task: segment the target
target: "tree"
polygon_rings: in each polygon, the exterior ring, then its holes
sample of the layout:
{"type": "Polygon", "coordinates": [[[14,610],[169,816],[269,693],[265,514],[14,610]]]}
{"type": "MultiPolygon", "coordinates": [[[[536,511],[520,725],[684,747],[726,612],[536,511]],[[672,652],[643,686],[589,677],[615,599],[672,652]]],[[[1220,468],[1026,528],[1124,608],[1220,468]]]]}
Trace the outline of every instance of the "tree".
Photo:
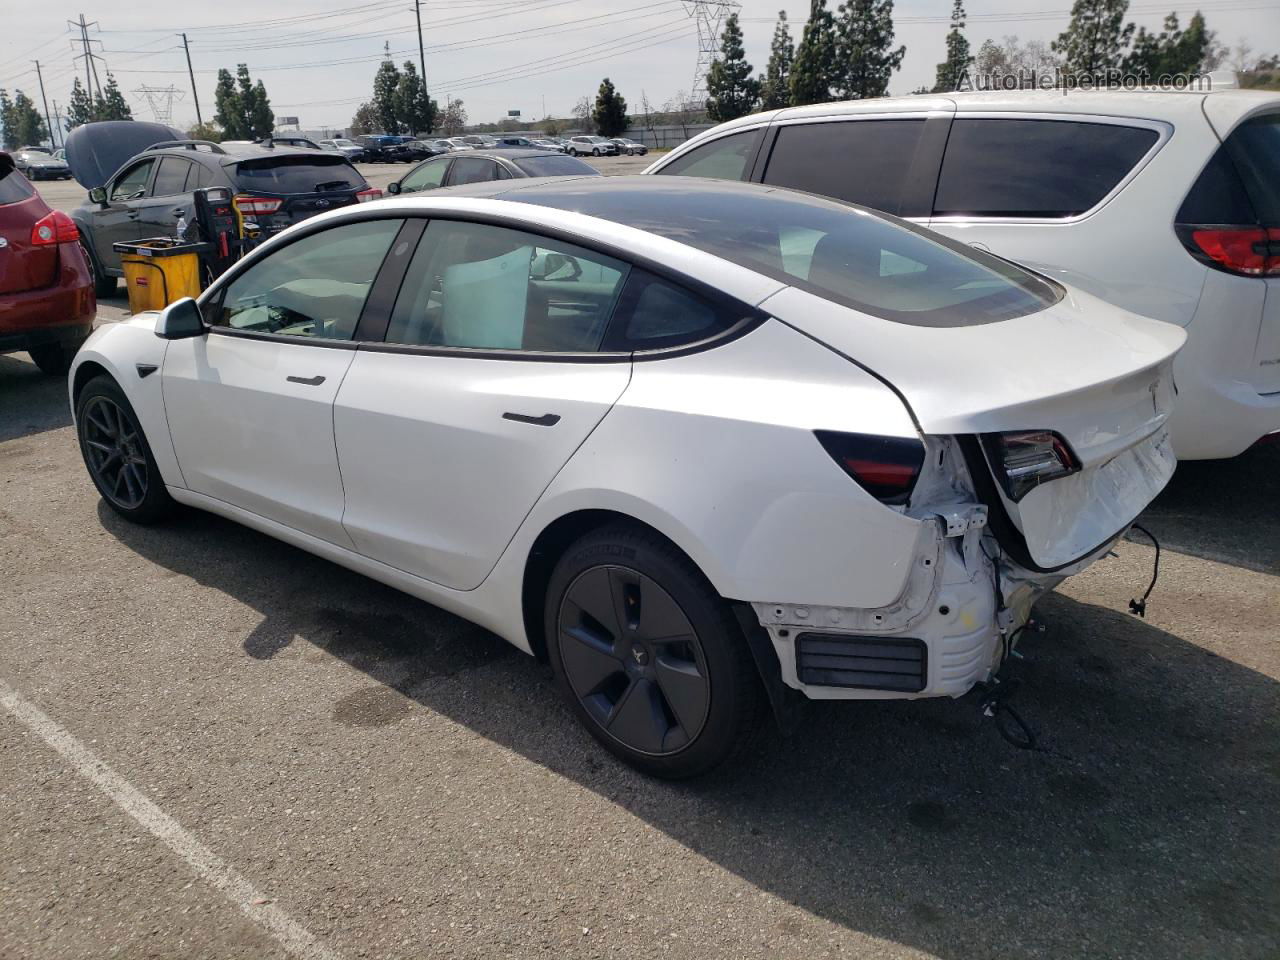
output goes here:
{"type": "Polygon", "coordinates": [[[594,120],[592,114],[592,101],[586,97],[582,97],[577,101],[572,109],[571,114],[578,122],[580,129],[587,133],[595,133],[594,120]]]}
{"type": "Polygon", "coordinates": [[[31,99],[20,89],[16,89],[12,102],[6,109],[0,105],[4,112],[5,142],[11,148],[27,145],[38,145],[45,139],[49,132],[45,121],[31,99]]]}
{"type": "Polygon", "coordinates": [[[752,77],[753,67],[746,59],[737,12],[728,15],[721,38],[719,55],[711,64],[707,77],[708,100],[706,106],[709,118],[721,122],[747,115],[754,111],[759,99],[760,81],[752,77]]]}
{"type": "Polygon", "coordinates": [[[268,95],[262,80],[258,79],[254,86],[254,93],[250,110],[247,119],[253,139],[258,140],[269,137],[274,133],[274,125],[275,115],[271,109],[268,95]]]}
{"type": "Polygon", "coordinates": [[[68,130],[95,120],[92,101],[81,84],[78,78],[75,78],[69,99],[65,121],[68,130]]]}
{"type": "Polygon", "coordinates": [[[1129,46],[1135,26],[1124,22],[1129,0],[1074,0],[1069,26],[1052,44],[1052,50],[1061,56],[1065,70],[1070,74],[1100,78],[1107,72],[1121,67],[1125,49],[1129,46]]]}
{"type": "Polygon", "coordinates": [[[951,21],[951,29],[946,38],[947,57],[945,61],[937,65],[936,76],[933,92],[944,93],[958,90],[974,60],[970,53],[970,46],[962,31],[965,26],[965,14],[962,0],[955,0],[951,21]]]}
{"type": "Polygon", "coordinates": [[[373,102],[378,114],[379,120],[383,133],[394,135],[399,133],[401,125],[397,113],[397,93],[401,79],[400,74],[394,63],[388,58],[382,61],[375,75],[373,89],[373,102]]]}
{"type": "Polygon", "coordinates": [[[0,87],[0,131],[2,135],[0,141],[5,149],[14,149],[22,144],[17,143],[17,132],[12,102],[4,88],[0,87]]]}
{"type": "Polygon", "coordinates": [[[229,140],[242,140],[250,138],[250,132],[245,123],[240,95],[237,91],[235,81],[229,70],[223,68],[219,70],[214,96],[215,109],[214,120],[224,131],[224,137],[229,140]]]}
{"type": "Polygon", "coordinates": [[[615,89],[610,79],[606,77],[599,87],[591,117],[599,134],[605,137],[617,137],[624,133],[630,122],[626,111],[627,107],[626,101],[615,89]]]}
{"type": "Polygon", "coordinates": [[[193,125],[188,129],[187,134],[188,139],[209,141],[212,142],[220,142],[223,138],[223,132],[216,124],[208,121],[193,125]]]}
{"type": "Polygon", "coordinates": [[[837,36],[834,18],[826,6],[826,0],[811,0],[810,14],[797,49],[790,79],[791,105],[800,105],[832,101],[833,74],[836,68],[837,36]]]}
{"type": "Polygon", "coordinates": [[[354,136],[371,134],[377,129],[379,122],[377,109],[372,102],[363,102],[356,111],[351,122],[351,131],[354,136]]]}
{"type": "Polygon", "coordinates": [[[689,125],[697,121],[700,114],[700,108],[693,101],[689,92],[685,90],[678,90],[673,99],[664,104],[663,109],[667,116],[668,122],[681,128],[683,138],[688,139],[690,135],[688,129],[689,125]]]}
{"type": "Polygon", "coordinates": [[[132,111],[119,88],[117,82],[112,73],[108,72],[104,95],[95,102],[95,120],[133,120],[132,111]]]}
{"type": "Polygon", "coordinates": [[[984,41],[978,51],[975,61],[975,72],[978,77],[978,88],[986,88],[993,79],[1005,76],[1017,77],[1020,86],[1033,84],[1035,76],[1052,72],[1060,65],[1048,46],[1041,41],[1029,41],[1021,44],[1016,36],[1005,36],[1000,43],[990,39],[984,41]]]}
{"type": "Polygon", "coordinates": [[[440,129],[445,136],[455,136],[463,132],[467,123],[467,112],[461,100],[447,100],[445,110],[441,116],[440,129]]]}
{"type": "Polygon", "coordinates": [[[642,89],[640,100],[640,112],[637,118],[640,123],[642,128],[653,134],[655,126],[655,115],[650,102],[647,97],[646,91],[642,89]]]}
{"type": "Polygon", "coordinates": [[[404,126],[406,132],[411,134],[430,133],[435,127],[436,104],[428,96],[426,87],[413,61],[405,61],[395,93],[394,104],[397,121],[404,126]]]}
{"type": "Polygon", "coordinates": [[[771,45],[771,51],[760,93],[760,108],[764,110],[778,109],[788,106],[791,100],[790,81],[795,55],[795,51],[785,10],[780,10],[771,45]]]}
{"type": "Polygon", "coordinates": [[[1171,13],[1165,17],[1162,33],[1156,34],[1139,27],[1133,38],[1131,51],[1123,62],[1124,71],[1140,77],[1146,82],[1157,81],[1163,78],[1199,73],[1214,41],[1214,33],[1206,29],[1204,18],[1199,12],[1193,16],[1185,31],[1181,29],[1176,13],[1171,13]]]}
{"type": "Polygon", "coordinates": [[[894,36],[892,0],[849,0],[838,9],[841,15],[837,23],[837,61],[834,73],[835,85],[842,99],[867,99],[886,95],[891,74],[899,69],[905,53],[905,45],[892,50],[894,36]]]}

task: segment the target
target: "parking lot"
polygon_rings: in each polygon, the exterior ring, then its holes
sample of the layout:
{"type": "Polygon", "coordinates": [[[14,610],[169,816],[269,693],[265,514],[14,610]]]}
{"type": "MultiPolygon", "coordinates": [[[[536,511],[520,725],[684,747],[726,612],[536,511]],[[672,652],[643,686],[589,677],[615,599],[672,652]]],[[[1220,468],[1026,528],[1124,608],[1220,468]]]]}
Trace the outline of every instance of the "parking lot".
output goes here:
{"type": "MultiPolygon", "coordinates": [[[[1165,546],[1146,621],[1125,611],[1149,580],[1154,552],[1138,536],[1041,603],[1046,631],[1024,642],[1017,707],[1042,735],[1039,751],[1016,751],[969,700],[814,705],[791,737],[766,732],[747,763],[692,784],[646,780],[603,753],[561,704],[547,668],[465,621],[233,523],[192,511],[153,529],[127,525],[102,505],[81,464],[62,381],[41,376],[22,354],[0,357],[0,554],[6,574],[0,604],[0,818],[0,957],[828,957],[1274,957],[1280,943],[1280,646],[1280,446],[1256,450],[1234,461],[1185,464],[1142,520],[1165,546]]],[[[70,210],[84,194],[76,183],[40,185],[51,205],[70,210]]],[[[409,168],[366,166],[368,180],[381,186],[409,168]]],[[[639,158],[599,161],[608,173],[647,165],[639,158]]],[[[126,312],[119,296],[101,310],[107,322],[126,312]]]]}

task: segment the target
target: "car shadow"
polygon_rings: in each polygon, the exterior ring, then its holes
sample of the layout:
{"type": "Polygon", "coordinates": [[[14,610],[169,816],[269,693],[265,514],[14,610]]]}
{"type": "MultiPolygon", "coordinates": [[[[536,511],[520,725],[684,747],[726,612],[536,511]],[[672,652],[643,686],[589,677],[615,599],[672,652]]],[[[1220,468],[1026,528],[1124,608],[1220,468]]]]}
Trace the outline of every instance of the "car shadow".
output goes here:
{"type": "MultiPolygon", "coordinates": [[[[1280,446],[1279,442],[1255,448],[1232,460],[1181,462],[1168,486],[1143,514],[1139,521],[1154,533],[1163,546],[1174,551],[1280,576],[1280,446]]],[[[1131,535],[1137,542],[1144,542],[1141,532],[1131,535]]]]}
{"type": "Polygon", "coordinates": [[[102,525],[141,556],[254,607],[262,619],[243,640],[244,653],[264,664],[290,644],[305,643],[362,671],[374,682],[331,705],[334,725],[391,725],[419,704],[589,789],[747,882],[826,921],[948,958],[1027,956],[1272,956],[1280,937],[1280,832],[1275,829],[1280,783],[1280,683],[1125,614],[1053,595],[1040,607],[1049,630],[1035,639],[1016,671],[1025,684],[1017,706],[1042,735],[1039,751],[1016,750],[969,700],[812,704],[798,732],[786,738],[768,729],[741,763],[693,783],[672,784],[646,779],[614,761],[577,725],[551,683],[549,670],[482,629],[365,578],[225,520],[191,511],[165,526],[140,529],[100,507],[102,525]]]}
{"type": "Polygon", "coordinates": [[[71,425],[71,419],[66,378],[43,374],[25,354],[0,355],[0,443],[71,425]]]}

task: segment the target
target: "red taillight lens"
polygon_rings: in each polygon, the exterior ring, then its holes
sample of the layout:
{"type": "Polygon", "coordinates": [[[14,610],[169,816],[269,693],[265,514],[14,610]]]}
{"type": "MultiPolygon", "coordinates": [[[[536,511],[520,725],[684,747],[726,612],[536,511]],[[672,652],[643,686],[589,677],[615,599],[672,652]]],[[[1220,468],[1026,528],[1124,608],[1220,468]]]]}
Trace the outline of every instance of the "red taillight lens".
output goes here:
{"type": "Polygon", "coordinates": [[[33,225],[30,243],[34,246],[39,246],[75,242],[79,239],[79,232],[74,222],[69,215],[62,211],[52,211],[33,225]]]}
{"type": "Polygon", "coordinates": [[[994,472],[1010,500],[1017,502],[1038,485],[1078,472],[1080,464],[1067,442],[1059,434],[1048,431],[1023,431],[983,435],[982,441],[994,472]]]}
{"type": "Polygon", "coordinates": [[[359,202],[366,202],[383,198],[383,190],[376,188],[368,188],[357,192],[357,198],[359,202]]]}
{"type": "Polygon", "coordinates": [[[826,451],[860,486],[877,499],[888,505],[902,505],[908,502],[923,463],[925,450],[920,440],[913,438],[900,438],[816,430],[815,435],[826,451]]]}
{"type": "Polygon", "coordinates": [[[234,197],[233,201],[236,207],[242,215],[261,215],[274,213],[279,210],[283,203],[282,199],[259,197],[241,194],[234,197]]]}
{"type": "Polygon", "coordinates": [[[1230,272],[1248,276],[1280,276],[1280,228],[1252,227],[1184,226],[1180,228],[1187,249],[1199,259],[1230,272]]]}

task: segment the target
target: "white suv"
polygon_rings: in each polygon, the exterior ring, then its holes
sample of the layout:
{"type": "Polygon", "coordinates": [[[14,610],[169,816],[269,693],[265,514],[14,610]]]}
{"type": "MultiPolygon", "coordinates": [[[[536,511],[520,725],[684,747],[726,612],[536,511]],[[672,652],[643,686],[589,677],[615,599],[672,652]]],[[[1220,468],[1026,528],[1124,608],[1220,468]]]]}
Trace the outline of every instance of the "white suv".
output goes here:
{"type": "Polygon", "coordinates": [[[1046,273],[1133,311],[1179,325],[1190,335],[1175,367],[1179,396],[1171,427],[1179,459],[1234,457],[1267,435],[1280,433],[1280,94],[1262,91],[1020,91],[923,96],[816,105],[757,114],[709,130],[651,166],[646,173],[746,179],[818,193],[893,213],[1046,273]]]}

